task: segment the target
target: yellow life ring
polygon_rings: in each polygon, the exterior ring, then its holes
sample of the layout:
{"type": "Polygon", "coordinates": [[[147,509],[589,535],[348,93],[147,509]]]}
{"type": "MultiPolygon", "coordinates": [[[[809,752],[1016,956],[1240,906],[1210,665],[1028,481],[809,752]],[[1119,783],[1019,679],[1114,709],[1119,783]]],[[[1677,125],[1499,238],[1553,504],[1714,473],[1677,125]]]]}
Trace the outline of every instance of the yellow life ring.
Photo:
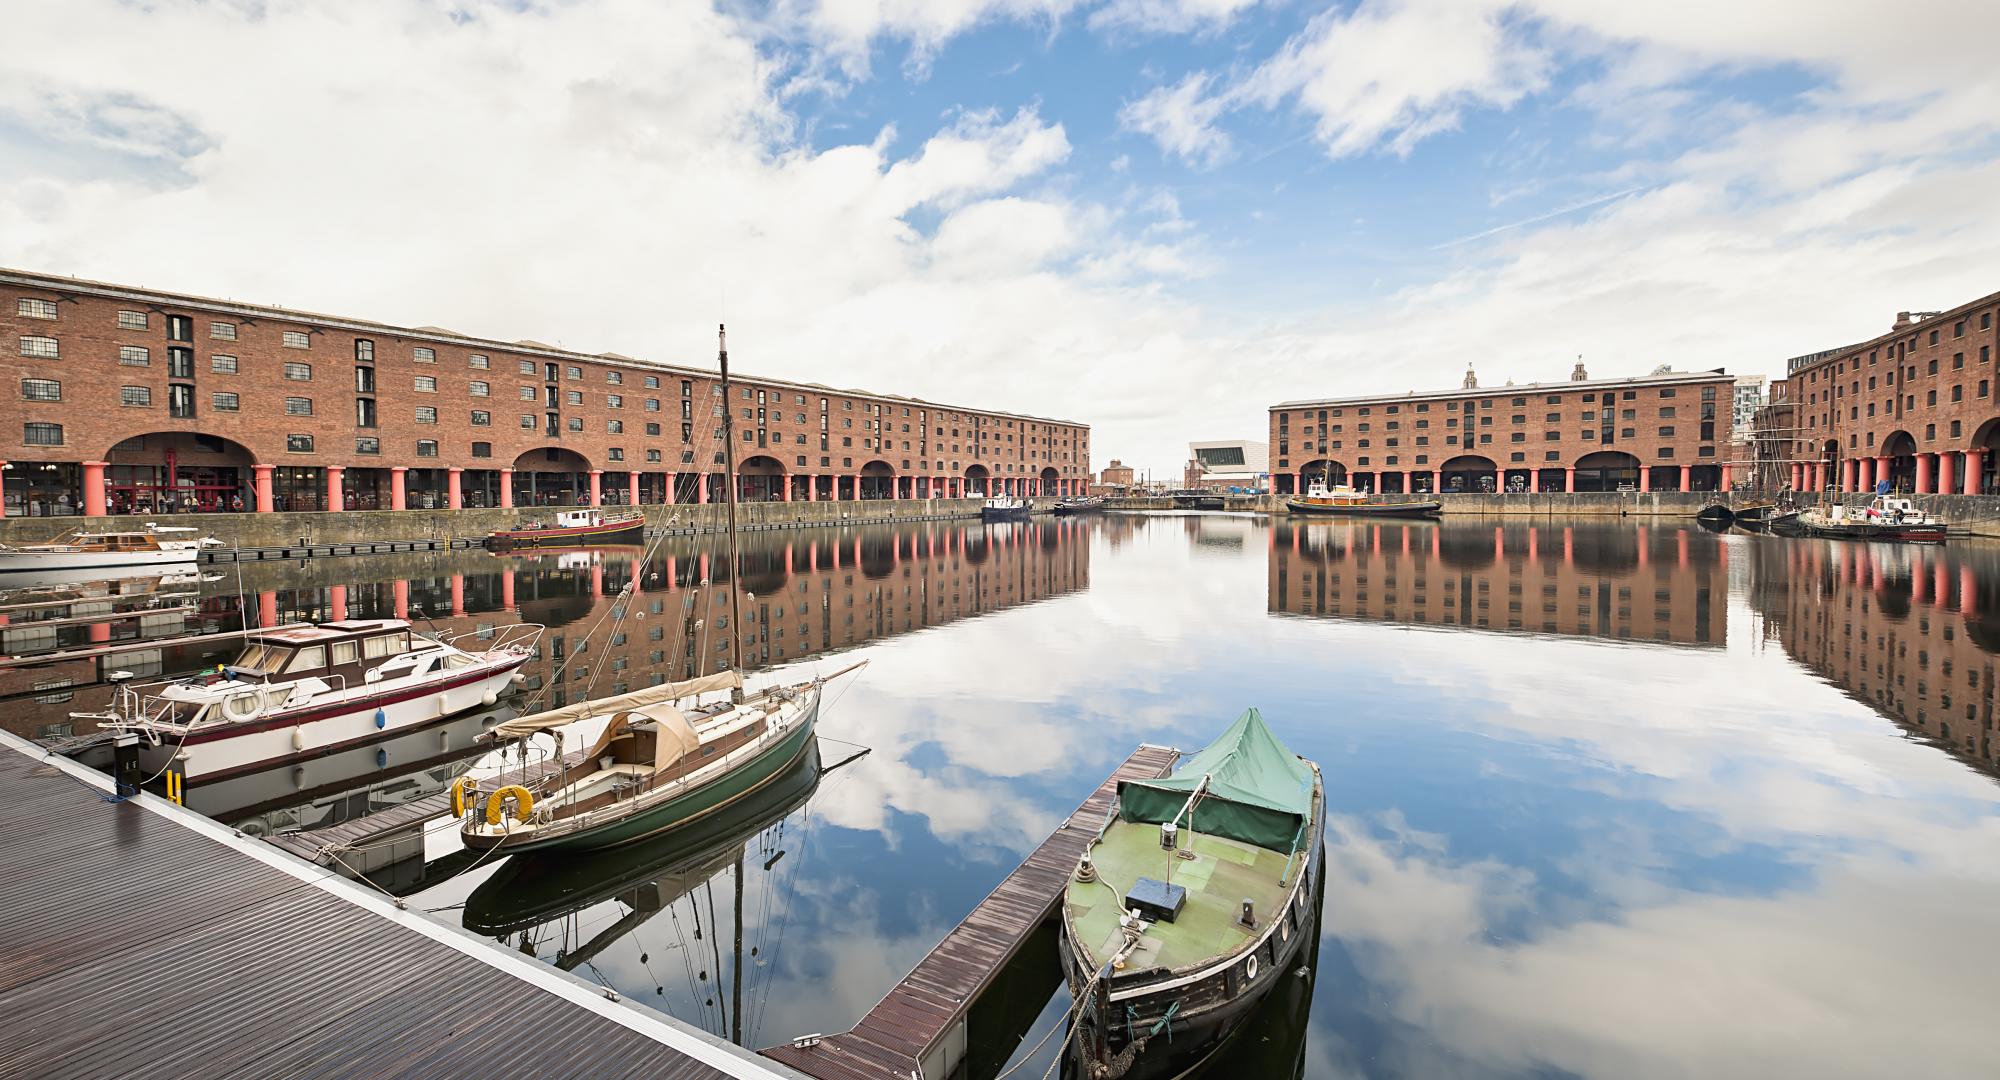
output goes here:
{"type": "Polygon", "coordinates": [[[488,824],[496,826],[501,824],[503,803],[510,795],[516,799],[517,805],[516,820],[526,820],[534,806],[532,794],[524,787],[517,785],[510,785],[497,790],[487,800],[485,817],[488,824]]]}
{"type": "Polygon", "coordinates": [[[476,780],[468,773],[455,779],[450,787],[451,806],[455,817],[464,818],[468,805],[468,798],[476,802],[477,788],[476,780]]]}

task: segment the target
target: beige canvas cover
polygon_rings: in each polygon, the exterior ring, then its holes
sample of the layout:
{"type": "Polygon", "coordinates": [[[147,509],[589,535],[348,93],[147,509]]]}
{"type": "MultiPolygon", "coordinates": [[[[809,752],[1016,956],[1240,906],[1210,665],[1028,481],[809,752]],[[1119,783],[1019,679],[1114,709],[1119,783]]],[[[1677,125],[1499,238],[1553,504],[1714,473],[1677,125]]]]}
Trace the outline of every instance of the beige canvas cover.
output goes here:
{"type": "Polygon", "coordinates": [[[553,730],[587,719],[666,704],[687,697],[707,692],[738,689],[743,685],[740,672],[726,671],[692,679],[645,688],[624,695],[590,700],[509,720],[495,727],[491,733],[494,739],[522,738],[540,732],[553,730]]]}
{"type": "Polygon", "coordinates": [[[672,705],[664,704],[651,707],[644,711],[627,711],[616,713],[586,758],[586,762],[596,760],[605,755],[614,741],[630,732],[634,724],[649,721],[655,724],[655,755],[651,771],[656,774],[670,768],[699,746],[700,738],[683,713],[672,705]]]}

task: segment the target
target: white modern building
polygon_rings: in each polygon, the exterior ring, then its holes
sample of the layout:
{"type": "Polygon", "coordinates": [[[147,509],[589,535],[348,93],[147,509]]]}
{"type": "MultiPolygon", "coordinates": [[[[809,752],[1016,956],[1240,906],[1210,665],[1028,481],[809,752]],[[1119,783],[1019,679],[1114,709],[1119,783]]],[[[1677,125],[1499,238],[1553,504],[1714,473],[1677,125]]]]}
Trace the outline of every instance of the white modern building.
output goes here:
{"type": "Polygon", "coordinates": [[[1270,488],[1268,443],[1248,440],[1190,442],[1184,482],[1187,487],[1254,493],[1268,492],[1270,488]]]}

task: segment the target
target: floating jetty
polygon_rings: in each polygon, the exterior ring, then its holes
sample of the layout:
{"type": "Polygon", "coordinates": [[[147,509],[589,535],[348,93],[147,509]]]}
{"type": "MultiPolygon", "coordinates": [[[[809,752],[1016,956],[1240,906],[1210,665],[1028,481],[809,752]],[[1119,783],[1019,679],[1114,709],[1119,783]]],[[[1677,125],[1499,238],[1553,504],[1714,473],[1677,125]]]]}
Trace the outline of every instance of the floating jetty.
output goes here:
{"type": "Polygon", "coordinates": [[[1142,743],[1115,772],[847,1033],[799,1039],[760,1051],[764,1055],[822,1080],[899,1080],[950,1076],[967,1051],[966,1017],[971,1006],[1036,930],[1052,917],[1080,857],[1116,802],[1116,787],[1119,780],[1156,778],[1167,774],[1180,755],[1173,749],[1142,743]]]}
{"type": "Polygon", "coordinates": [[[0,784],[8,793],[8,828],[0,833],[0,910],[6,914],[9,948],[0,969],[0,1072],[38,1078],[183,1075],[295,1076],[422,1075],[493,1077],[574,1075],[796,1080],[798,1074],[592,984],[416,912],[387,897],[148,793],[114,802],[109,778],[0,732],[0,784]]]}

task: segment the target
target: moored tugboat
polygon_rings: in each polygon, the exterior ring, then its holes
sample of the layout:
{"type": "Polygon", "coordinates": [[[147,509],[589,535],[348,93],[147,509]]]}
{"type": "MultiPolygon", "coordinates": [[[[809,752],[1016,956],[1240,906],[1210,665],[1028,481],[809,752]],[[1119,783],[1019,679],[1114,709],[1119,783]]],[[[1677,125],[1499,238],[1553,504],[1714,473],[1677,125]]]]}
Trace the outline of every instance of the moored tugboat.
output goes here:
{"type": "Polygon", "coordinates": [[[1026,500],[1011,496],[1001,495],[987,499],[981,509],[981,521],[1026,521],[1031,511],[1030,505],[1026,500]]]}
{"type": "Polygon", "coordinates": [[[1066,1051],[1076,1076],[1090,1080],[1187,1076],[1201,1069],[1226,1045],[1274,987],[1293,978],[1316,926],[1322,869],[1323,788],[1318,766],[1289,752],[1251,708],[1212,744],[1188,758],[1166,779],[1120,782],[1117,808],[1087,849],[1067,887],[1063,908],[1062,959],[1076,1009],[1066,1051]]]}
{"type": "Polygon", "coordinates": [[[1910,542],[1944,542],[1948,526],[1924,513],[1911,498],[1884,493],[1876,495],[1865,508],[1852,508],[1840,503],[1805,511],[1797,517],[1797,525],[1809,535],[1828,538],[1910,542]]]}
{"type": "Polygon", "coordinates": [[[525,548],[564,548],[594,545],[629,545],[643,543],[645,516],[637,511],[617,517],[608,517],[602,509],[592,508],[558,512],[552,524],[544,525],[538,523],[517,529],[497,531],[488,535],[484,541],[486,548],[503,551],[525,548]]]}

